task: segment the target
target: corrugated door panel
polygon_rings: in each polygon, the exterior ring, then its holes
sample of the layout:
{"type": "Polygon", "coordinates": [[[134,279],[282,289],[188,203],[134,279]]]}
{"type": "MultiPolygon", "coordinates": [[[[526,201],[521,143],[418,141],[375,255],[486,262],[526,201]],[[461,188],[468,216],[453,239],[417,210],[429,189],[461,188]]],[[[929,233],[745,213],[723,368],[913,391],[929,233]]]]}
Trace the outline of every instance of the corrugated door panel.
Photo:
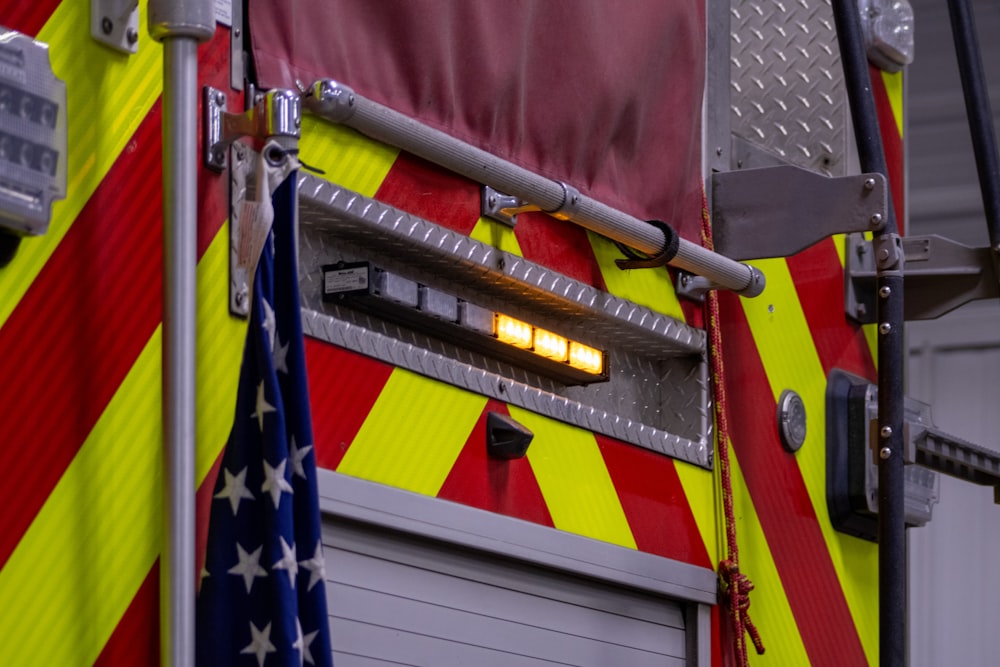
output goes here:
{"type": "Polygon", "coordinates": [[[672,601],[462,549],[345,522],[326,522],[324,540],[337,546],[326,548],[329,602],[337,666],[370,664],[370,660],[420,665],[683,665],[685,633],[681,608],[672,601]]]}

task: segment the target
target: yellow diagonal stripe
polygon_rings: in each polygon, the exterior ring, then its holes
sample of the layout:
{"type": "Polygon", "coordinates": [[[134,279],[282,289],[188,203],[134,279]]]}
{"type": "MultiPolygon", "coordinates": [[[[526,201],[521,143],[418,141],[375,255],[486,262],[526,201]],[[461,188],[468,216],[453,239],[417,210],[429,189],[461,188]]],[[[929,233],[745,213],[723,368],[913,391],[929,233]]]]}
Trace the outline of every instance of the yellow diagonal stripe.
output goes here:
{"type": "Polygon", "coordinates": [[[1,572],[0,576],[0,646],[4,647],[4,664],[13,666],[56,665],[89,665],[96,659],[160,552],[161,476],[160,361],[161,339],[158,327],[114,397],[1,572]]]}
{"type": "Polygon", "coordinates": [[[734,508],[737,519],[737,531],[741,571],[749,577],[755,587],[750,594],[750,616],[760,633],[767,652],[759,657],[748,640],[748,651],[752,664],[769,665],[808,665],[809,661],[802,639],[757,514],[756,513],[731,445],[729,451],[731,466],[734,508]]]}
{"type": "Polygon", "coordinates": [[[715,568],[722,557],[725,541],[724,527],[718,519],[722,514],[721,504],[718,500],[721,496],[717,473],[676,459],[675,464],[678,477],[706,548],[711,563],[715,568]]]}
{"type": "Polygon", "coordinates": [[[521,249],[513,228],[499,222],[485,218],[480,218],[469,236],[474,239],[515,255],[523,256],[521,249]]]}
{"type": "MultiPolygon", "coordinates": [[[[4,665],[91,664],[103,648],[159,554],[161,527],[162,426],[160,392],[161,329],[157,329],[0,574],[0,646],[5,646],[4,665]]],[[[198,337],[198,449],[197,480],[199,484],[225,442],[232,419],[245,324],[228,316],[228,231],[221,230],[198,265],[199,306],[198,313],[199,331],[213,334],[198,337]]]]}
{"type": "Polygon", "coordinates": [[[67,161],[67,198],[54,203],[50,227],[46,235],[25,238],[10,265],[0,272],[0,328],[4,324],[84,206],[103,179],[160,94],[162,86],[162,47],[150,39],[145,25],[146,3],[141,2],[138,54],[126,57],[98,44],[89,34],[90,3],[64,0],[55,11],[38,35],[38,40],[49,44],[49,55],[55,74],[66,82],[68,150],[67,161]]]}
{"type": "Polygon", "coordinates": [[[634,302],[684,322],[684,315],[672,284],[669,274],[665,268],[624,270],[619,269],[613,261],[624,257],[619,249],[608,239],[588,231],[588,236],[608,291],[617,296],[634,302]]]}
{"type": "Polygon", "coordinates": [[[214,463],[225,444],[233,422],[239,374],[247,326],[246,320],[229,316],[229,282],[228,273],[229,251],[229,229],[227,223],[216,235],[198,265],[196,380],[197,393],[196,434],[197,441],[196,478],[199,485],[214,463]]]}
{"type": "Polygon", "coordinates": [[[302,120],[300,148],[300,156],[304,163],[323,171],[322,178],[367,197],[373,197],[398,155],[398,150],[373,141],[346,127],[328,122],[310,114],[305,114],[302,120]]]}
{"type": "Polygon", "coordinates": [[[890,103],[899,136],[902,137],[904,133],[903,79],[903,72],[891,73],[882,71],[881,74],[887,93],[888,99],[890,103]]]}
{"type": "Polygon", "coordinates": [[[741,301],[769,381],[775,402],[785,388],[796,390],[801,397],[806,409],[808,430],[805,443],[795,456],[849,607],[869,662],[875,664],[877,653],[877,607],[871,603],[873,590],[877,590],[877,545],[833,530],[826,504],[826,434],[824,426],[826,378],[785,260],[780,258],[760,262],[760,268],[767,277],[767,289],[760,297],[741,301]]]}
{"type": "Polygon", "coordinates": [[[595,438],[591,432],[509,405],[510,415],[534,433],[527,456],[555,526],[559,529],[634,549],[636,544],[620,501],[595,438]]]}
{"type": "Polygon", "coordinates": [[[485,397],[397,368],[393,372],[338,468],[338,472],[431,496],[437,495],[487,403],[485,397]]]}

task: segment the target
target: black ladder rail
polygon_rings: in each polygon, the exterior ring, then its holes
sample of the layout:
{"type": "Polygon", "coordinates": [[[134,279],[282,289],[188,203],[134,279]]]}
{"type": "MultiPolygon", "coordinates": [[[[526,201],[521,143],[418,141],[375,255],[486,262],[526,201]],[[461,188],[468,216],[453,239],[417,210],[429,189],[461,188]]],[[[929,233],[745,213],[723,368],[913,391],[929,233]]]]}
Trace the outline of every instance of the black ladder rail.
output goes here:
{"type": "Polygon", "coordinates": [[[1000,258],[1000,161],[995,130],[976,27],[974,13],[969,0],[948,0],[953,36],[969,126],[977,168],[990,246],[996,263],[1000,258]]]}
{"type": "MultiPolygon", "coordinates": [[[[876,233],[874,241],[877,255],[878,355],[878,440],[879,584],[879,663],[885,667],[905,667],[906,551],[904,489],[903,422],[904,418],[903,257],[894,207],[890,197],[886,222],[876,233]]],[[[861,24],[860,11],[856,0],[833,0],[832,4],[862,172],[881,172],[888,180],[888,171],[878,122],[861,24]]]]}

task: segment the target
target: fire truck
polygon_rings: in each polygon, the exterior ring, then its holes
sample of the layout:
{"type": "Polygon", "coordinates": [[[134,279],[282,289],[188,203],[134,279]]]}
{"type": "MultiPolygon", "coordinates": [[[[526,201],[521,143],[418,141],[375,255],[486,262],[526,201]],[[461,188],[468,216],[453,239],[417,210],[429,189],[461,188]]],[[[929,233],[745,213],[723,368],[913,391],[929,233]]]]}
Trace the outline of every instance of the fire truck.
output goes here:
{"type": "MultiPolygon", "coordinates": [[[[904,76],[912,54],[912,12],[905,1],[572,2],[294,1],[286,3],[39,0],[0,9],[0,338],[4,352],[0,564],[0,648],[6,665],[192,665],[193,602],[221,456],[232,423],[252,276],[240,255],[267,195],[264,165],[297,162],[299,279],[333,650],[337,665],[901,665],[905,657],[906,529],[931,521],[940,472],[996,487],[1000,454],[940,432],[927,407],[903,392],[902,325],[997,293],[996,148],[983,130],[984,192],[994,192],[990,249],[960,246],[938,237],[905,238],[904,76]]],[[[975,51],[970,49],[969,85],[976,97],[975,51]]]]}

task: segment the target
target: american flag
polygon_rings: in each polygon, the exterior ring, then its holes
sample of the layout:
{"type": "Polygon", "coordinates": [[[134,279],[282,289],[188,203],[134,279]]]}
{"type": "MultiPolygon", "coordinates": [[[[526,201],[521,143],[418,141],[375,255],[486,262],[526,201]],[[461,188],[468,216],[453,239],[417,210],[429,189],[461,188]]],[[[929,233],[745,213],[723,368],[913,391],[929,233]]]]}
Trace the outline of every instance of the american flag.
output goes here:
{"type": "Polygon", "coordinates": [[[213,495],[207,550],[197,603],[197,664],[201,667],[247,666],[268,667],[314,665],[332,667],[325,590],[325,573],[321,545],[315,461],[305,370],[294,240],[295,172],[274,191],[274,223],[271,242],[266,243],[256,272],[234,421],[213,495]]]}

